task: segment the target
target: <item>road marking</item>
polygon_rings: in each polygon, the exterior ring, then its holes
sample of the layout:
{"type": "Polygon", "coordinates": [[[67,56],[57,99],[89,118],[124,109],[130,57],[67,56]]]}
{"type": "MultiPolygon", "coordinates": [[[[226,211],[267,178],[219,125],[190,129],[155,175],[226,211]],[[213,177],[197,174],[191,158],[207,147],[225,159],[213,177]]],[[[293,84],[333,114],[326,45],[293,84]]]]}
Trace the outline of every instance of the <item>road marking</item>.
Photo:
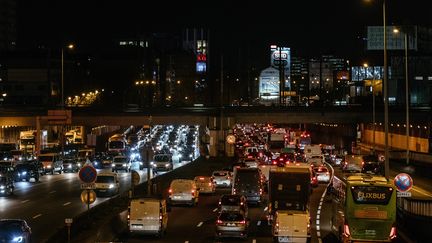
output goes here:
{"type": "Polygon", "coordinates": [[[63,204],[63,206],[67,206],[67,205],[71,204],[71,202],[67,202],[63,204]]]}
{"type": "Polygon", "coordinates": [[[189,243],[189,241],[185,241],[184,243],[189,243]]]}
{"type": "Polygon", "coordinates": [[[253,239],[252,243],[256,243],[256,239],[253,239]]]}
{"type": "Polygon", "coordinates": [[[321,219],[320,218],[320,213],[318,212],[317,216],[317,220],[321,219]]]}
{"type": "Polygon", "coordinates": [[[267,211],[268,209],[268,207],[266,207],[265,206],[264,211],[267,211]]]}
{"type": "Polygon", "coordinates": [[[203,222],[200,222],[197,226],[197,227],[201,227],[203,224],[203,222]]]}
{"type": "Polygon", "coordinates": [[[319,212],[321,209],[321,205],[319,205],[318,210],[319,212]]]}
{"type": "Polygon", "coordinates": [[[57,192],[55,190],[50,192],[48,193],[50,194],[57,192]]]}
{"type": "Polygon", "coordinates": [[[25,203],[31,200],[23,200],[25,201],[21,201],[21,203],[25,203]]]}
{"type": "Polygon", "coordinates": [[[320,231],[317,232],[317,237],[320,237],[320,231]]]}
{"type": "Polygon", "coordinates": [[[42,216],[42,214],[38,214],[34,216],[33,215],[33,219],[35,219],[41,216],[42,216]]]}
{"type": "Polygon", "coordinates": [[[318,231],[320,227],[320,225],[319,227],[320,221],[319,219],[316,220],[317,227],[316,227],[318,231]]]}
{"type": "Polygon", "coordinates": [[[218,208],[216,208],[212,211],[214,212],[218,211],[218,208]]]}
{"type": "Polygon", "coordinates": [[[261,225],[261,221],[260,219],[257,223],[257,226],[260,226],[261,225]]]}

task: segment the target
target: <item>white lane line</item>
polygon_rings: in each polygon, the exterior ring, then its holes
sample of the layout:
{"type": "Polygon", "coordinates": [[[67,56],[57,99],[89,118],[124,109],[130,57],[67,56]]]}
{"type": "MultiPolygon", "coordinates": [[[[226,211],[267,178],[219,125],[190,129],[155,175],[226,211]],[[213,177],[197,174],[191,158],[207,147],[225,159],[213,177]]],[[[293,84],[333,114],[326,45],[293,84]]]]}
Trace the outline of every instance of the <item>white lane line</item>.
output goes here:
{"type": "Polygon", "coordinates": [[[203,224],[203,222],[199,222],[197,226],[197,227],[201,227],[203,224]]]}
{"type": "Polygon", "coordinates": [[[185,241],[184,243],[189,243],[189,241],[185,241]]]}
{"type": "Polygon", "coordinates": [[[317,230],[317,235],[319,231],[320,233],[320,230],[319,221],[316,223],[318,223],[316,227],[317,230]]]}
{"type": "Polygon", "coordinates": [[[50,194],[57,192],[55,190],[50,192],[48,193],[50,194]]]}
{"type": "Polygon", "coordinates": [[[256,243],[256,239],[254,239],[253,238],[252,243],[256,243]]]}
{"type": "Polygon", "coordinates": [[[318,243],[322,243],[322,241],[320,237],[318,237],[318,243]]]}
{"type": "Polygon", "coordinates": [[[319,228],[320,220],[318,218],[316,221],[317,227],[317,231],[319,228]]]}
{"type": "Polygon", "coordinates": [[[322,236],[320,235],[320,231],[317,232],[317,237],[318,237],[322,236]]]}
{"type": "Polygon", "coordinates": [[[212,211],[214,212],[218,211],[218,208],[216,208],[212,211]]]}
{"type": "Polygon", "coordinates": [[[317,220],[321,219],[320,218],[320,214],[318,212],[317,216],[317,220]]]}
{"type": "Polygon", "coordinates": [[[67,205],[71,204],[71,202],[67,202],[63,204],[63,206],[67,206],[67,205]]]}
{"type": "Polygon", "coordinates": [[[318,208],[318,211],[322,210],[321,209],[321,204],[318,208]]]}
{"type": "Polygon", "coordinates": [[[261,224],[261,220],[257,221],[257,226],[260,226],[261,224]]]}
{"type": "Polygon", "coordinates": [[[24,200],[22,201],[21,202],[21,203],[25,203],[31,200],[24,200]]]}
{"type": "Polygon", "coordinates": [[[267,211],[268,209],[268,207],[266,207],[265,206],[264,211],[267,211]]]}
{"type": "Polygon", "coordinates": [[[42,216],[42,214],[38,214],[34,216],[31,218],[35,219],[41,216],[42,216]]]}

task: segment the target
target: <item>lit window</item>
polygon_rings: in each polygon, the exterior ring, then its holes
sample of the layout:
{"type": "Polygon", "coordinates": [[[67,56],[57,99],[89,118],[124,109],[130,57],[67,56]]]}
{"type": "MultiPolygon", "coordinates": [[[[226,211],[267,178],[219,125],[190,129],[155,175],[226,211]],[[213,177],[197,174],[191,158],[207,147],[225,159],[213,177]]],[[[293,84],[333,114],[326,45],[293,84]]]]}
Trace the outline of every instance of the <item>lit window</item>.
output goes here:
{"type": "Polygon", "coordinates": [[[432,76],[429,76],[428,79],[428,81],[431,81],[432,80],[432,76]]]}
{"type": "Polygon", "coordinates": [[[119,45],[123,45],[121,46],[128,44],[124,41],[120,41],[119,44],[119,45]]]}
{"type": "Polygon", "coordinates": [[[416,75],[415,80],[423,80],[423,77],[421,76],[417,76],[416,75]]]}

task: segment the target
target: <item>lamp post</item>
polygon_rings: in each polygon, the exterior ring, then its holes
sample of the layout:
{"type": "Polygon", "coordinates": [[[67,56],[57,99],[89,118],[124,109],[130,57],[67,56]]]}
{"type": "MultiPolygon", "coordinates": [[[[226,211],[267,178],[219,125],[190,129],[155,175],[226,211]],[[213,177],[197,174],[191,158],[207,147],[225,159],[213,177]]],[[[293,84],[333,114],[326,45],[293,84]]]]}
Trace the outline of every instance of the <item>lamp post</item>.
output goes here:
{"type": "MultiPolygon", "coordinates": [[[[410,124],[409,115],[409,108],[410,104],[409,93],[408,70],[408,39],[407,30],[403,30],[404,36],[404,40],[405,60],[405,88],[406,88],[405,92],[406,120],[406,163],[408,166],[410,160],[409,156],[410,152],[409,143],[409,136],[410,138],[409,129],[410,124]]],[[[397,28],[393,30],[394,33],[398,33],[401,31],[397,28]]]]}
{"type": "MultiPolygon", "coordinates": [[[[372,87],[372,91],[373,115],[373,142],[372,140],[373,146],[373,154],[375,154],[376,148],[376,142],[375,138],[376,128],[375,122],[376,124],[376,118],[375,93],[375,80],[374,69],[373,71],[373,75],[371,87],[372,87]]],[[[365,63],[362,65],[366,68],[369,66],[367,65],[369,64],[365,63]]]]}
{"type": "MultiPolygon", "coordinates": [[[[382,0],[383,26],[383,57],[384,61],[383,66],[383,85],[384,107],[384,121],[385,139],[384,156],[385,156],[384,173],[386,178],[389,179],[389,157],[388,134],[388,129],[389,131],[388,122],[388,93],[387,60],[387,44],[386,21],[386,0],[382,0]]],[[[371,0],[367,0],[365,1],[369,1],[371,0]]]]}
{"type": "MultiPolygon", "coordinates": [[[[61,53],[61,108],[64,109],[64,49],[62,46],[61,53]]],[[[67,47],[67,49],[73,49],[74,47],[74,45],[73,44],[69,44],[67,47]]]]}

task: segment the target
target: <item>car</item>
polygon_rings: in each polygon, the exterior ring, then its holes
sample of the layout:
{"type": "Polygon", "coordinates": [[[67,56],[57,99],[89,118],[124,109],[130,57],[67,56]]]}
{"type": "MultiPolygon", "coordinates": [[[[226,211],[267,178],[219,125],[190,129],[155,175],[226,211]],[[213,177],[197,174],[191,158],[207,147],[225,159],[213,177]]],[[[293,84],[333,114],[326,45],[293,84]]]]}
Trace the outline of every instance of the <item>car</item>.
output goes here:
{"type": "Polygon", "coordinates": [[[328,183],[330,180],[330,173],[327,168],[326,166],[318,166],[313,168],[315,174],[318,181],[319,182],[323,182],[328,183]]]}
{"type": "Polygon", "coordinates": [[[362,173],[377,174],[382,174],[384,171],[384,162],[380,160],[379,156],[377,155],[365,155],[364,157],[363,155],[362,169],[362,173]]]}
{"type": "Polygon", "coordinates": [[[259,164],[259,162],[255,157],[249,156],[245,158],[244,157],[243,161],[246,167],[255,168],[257,168],[259,164]]]}
{"type": "Polygon", "coordinates": [[[194,179],[200,193],[214,193],[215,191],[216,186],[215,185],[212,178],[209,176],[196,176],[194,179]]]}
{"type": "Polygon", "coordinates": [[[41,174],[43,170],[43,168],[42,164],[38,161],[25,161],[27,162],[18,163],[15,167],[15,174],[14,178],[16,182],[21,181],[23,180],[28,181],[33,178],[35,182],[38,182],[41,174]]]}
{"type": "Polygon", "coordinates": [[[123,170],[127,172],[129,172],[131,167],[131,163],[129,158],[126,156],[115,156],[113,159],[112,168],[112,172],[118,172],[119,170],[123,170]]]}
{"type": "Polygon", "coordinates": [[[213,171],[212,176],[214,182],[216,187],[230,187],[232,182],[231,180],[231,176],[230,171],[224,170],[220,170],[222,171],[213,171]]]}
{"type": "Polygon", "coordinates": [[[248,212],[248,206],[246,198],[242,195],[223,194],[220,198],[218,204],[218,210],[219,212],[230,211],[236,211],[244,213],[247,218],[248,212]]]}
{"type": "Polygon", "coordinates": [[[77,159],[73,158],[65,158],[63,161],[63,172],[78,172],[83,164],[77,161],[77,159]]]}
{"type": "Polygon", "coordinates": [[[170,186],[168,191],[169,195],[169,204],[173,205],[174,204],[189,204],[190,206],[194,206],[198,203],[199,193],[199,192],[194,180],[186,179],[175,179],[171,181],[170,186]]]}
{"type": "Polygon", "coordinates": [[[98,173],[96,178],[95,185],[96,186],[95,191],[97,195],[105,195],[112,196],[118,194],[120,186],[119,185],[119,181],[116,173],[110,172],[100,172],[102,173],[98,173]]]}
{"type": "Polygon", "coordinates": [[[0,195],[12,195],[14,190],[14,187],[13,180],[12,176],[8,174],[4,174],[0,173],[0,195]]]}
{"type": "Polygon", "coordinates": [[[25,243],[31,242],[31,236],[32,232],[31,229],[25,220],[21,219],[0,219],[0,242],[27,242],[25,243]]]}
{"type": "Polygon", "coordinates": [[[216,238],[225,237],[234,237],[247,238],[248,234],[249,220],[244,216],[246,215],[240,212],[224,211],[218,215],[216,222],[216,238]]]}
{"type": "Polygon", "coordinates": [[[129,233],[134,234],[152,234],[156,235],[160,237],[166,232],[168,220],[168,213],[170,209],[167,204],[165,199],[153,198],[135,198],[130,200],[128,210],[128,229],[129,233]]]}

